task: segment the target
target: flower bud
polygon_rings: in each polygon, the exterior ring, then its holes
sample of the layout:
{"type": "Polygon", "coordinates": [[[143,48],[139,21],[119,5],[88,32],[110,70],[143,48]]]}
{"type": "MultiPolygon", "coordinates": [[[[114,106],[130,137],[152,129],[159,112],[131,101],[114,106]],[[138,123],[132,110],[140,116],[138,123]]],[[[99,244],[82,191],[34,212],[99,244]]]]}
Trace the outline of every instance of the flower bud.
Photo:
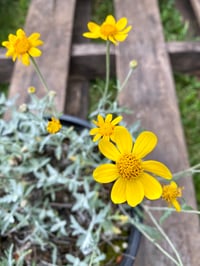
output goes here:
{"type": "Polygon", "coordinates": [[[138,62],[136,60],[132,60],[131,62],[130,60],[129,67],[133,69],[134,69],[138,66],[138,62]]]}

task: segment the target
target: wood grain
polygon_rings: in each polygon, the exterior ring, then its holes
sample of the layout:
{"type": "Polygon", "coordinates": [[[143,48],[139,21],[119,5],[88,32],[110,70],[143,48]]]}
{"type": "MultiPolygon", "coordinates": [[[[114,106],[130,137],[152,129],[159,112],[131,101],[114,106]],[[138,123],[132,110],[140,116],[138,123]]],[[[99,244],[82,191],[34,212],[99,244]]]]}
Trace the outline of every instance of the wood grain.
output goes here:
{"type": "MultiPolygon", "coordinates": [[[[40,58],[36,59],[41,71],[43,74],[50,89],[57,92],[56,103],[59,111],[63,111],[67,92],[66,90],[69,71],[69,67],[71,48],[72,33],[74,14],[76,2],[75,0],[60,1],[50,0],[32,0],[29,10],[26,22],[25,29],[28,35],[34,32],[41,32],[41,38],[44,42],[44,46],[42,48],[43,54],[40,58]]],[[[11,82],[9,97],[13,97],[17,94],[21,94],[18,103],[28,102],[27,89],[30,86],[36,86],[38,96],[44,96],[45,91],[34,71],[32,66],[26,67],[20,62],[16,62],[11,82]]]]}
{"type": "Polygon", "coordinates": [[[190,0],[191,5],[193,9],[194,13],[196,16],[197,21],[200,28],[200,0],[190,0]]]}
{"type": "Polygon", "coordinates": [[[171,62],[173,70],[176,71],[184,73],[191,73],[200,69],[200,42],[169,42],[167,43],[166,44],[166,49],[170,57],[171,62]]]}
{"type": "MultiPolygon", "coordinates": [[[[130,33],[127,40],[118,46],[116,62],[117,62],[117,75],[121,82],[124,79],[128,70],[130,60],[135,59],[138,61],[138,67],[133,74],[127,87],[121,93],[119,97],[120,104],[126,106],[135,112],[131,115],[123,115],[127,122],[130,123],[140,120],[143,128],[155,132],[159,140],[157,147],[150,157],[164,163],[174,172],[181,171],[189,166],[184,138],[175,91],[170,64],[165,44],[159,15],[159,11],[156,0],[125,1],[114,0],[117,19],[125,15],[128,19],[129,23],[133,25],[133,29],[130,33]]],[[[175,213],[164,223],[164,229],[180,253],[184,266],[191,266],[198,265],[200,260],[200,255],[199,250],[200,246],[199,221],[197,216],[180,213],[175,213]]],[[[163,255],[156,248],[153,244],[144,239],[137,258],[136,265],[143,266],[169,266],[174,265],[163,255]]],[[[192,178],[188,176],[189,177],[180,179],[180,185],[185,187],[183,196],[188,204],[196,209],[196,202],[192,178]]],[[[163,247],[170,251],[169,247],[165,242],[161,242],[163,247]]],[[[159,218],[159,213],[156,217],[159,218]]]]}
{"type": "Polygon", "coordinates": [[[0,83],[8,83],[10,82],[11,74],[12,76],[13,67],[13,63],[11,58],[7,58],[5,55],[6,50],[4,48],[0,48],[0,83]]]}

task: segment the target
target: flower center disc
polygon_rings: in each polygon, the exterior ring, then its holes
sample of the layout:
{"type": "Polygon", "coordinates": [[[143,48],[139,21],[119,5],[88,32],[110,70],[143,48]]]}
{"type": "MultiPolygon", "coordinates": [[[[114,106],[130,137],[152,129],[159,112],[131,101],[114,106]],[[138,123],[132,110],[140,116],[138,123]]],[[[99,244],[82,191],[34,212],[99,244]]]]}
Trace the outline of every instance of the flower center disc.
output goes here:
{"type": "Polygon", "coordinates": [[[162,196],[167,202],[171,202],[172,200],[182,196],[182,192],[181,188],[172,188],[170,185],[168,186],[163,187],[163,192],[162,196]]]}
{"type": "Polygon", "coordinates": [[[23,54],[27,52],[28,52],[29,48],[30,50],[30,45],[28,40],[26,39],[28,38],[23,37],[25,38],[22,38],[18,40],[17,41],[15,45],[16,52],[19,54],[23,54]]]}
{"type": "Polygon", "coordinates": [[[101,124],[100,130],[100,134],[105,136],[109,136],[112,135],[114,128],[114,127],[111,123],[105,122],[102,126],[101,124]]]}
{"type": "Polygon", "coordinates": [[[112,36],[116,34],[117,32],[116,27],[110,24],[104,24],[106,25],[102,25],[101,29],[101,33],[105,36],[107,37],[112,35],[112,36]]]}
{"type": "Polygon", "coordinates": [[[135,155],[129,154],[124,154],[118,161],[116,164],[117,167],[119,172],[120,176],[126,179],[127,180],[135,179],[135,180],[140,176],[143,171],[142,164],[141,166],[141,161],[134,156],[135,155]]]}

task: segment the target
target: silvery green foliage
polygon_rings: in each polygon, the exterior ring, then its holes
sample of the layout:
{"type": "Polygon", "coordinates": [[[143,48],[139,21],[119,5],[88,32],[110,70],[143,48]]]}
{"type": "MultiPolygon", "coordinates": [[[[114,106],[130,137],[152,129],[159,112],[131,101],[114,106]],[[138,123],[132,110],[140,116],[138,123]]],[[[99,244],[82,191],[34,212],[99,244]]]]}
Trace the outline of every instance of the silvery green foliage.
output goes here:
{"type": "MultiPolygon", "coordinates": [[[[0,114],[2,118],[4,113],[8,113],[9,119],[0,119],[0,210],[0,228],[1,238],[6,240],[8,244],[5,250],[0,250],[1,265],[22,265],[25,260],[31,265],[44,265],[30,259],[30,254],[39,250],[48,254],[53,265],[61,265],[59,245],[65,250],[66,265],[76,265],[80,266],[93,265],[97,266],[105,259],[105,255],[100,249],[99,241],[102,241],[101,235],[108,237],[108,232],[116,224],[116,220],[112,219],[113,213],[109,199],[109,194],[104,201],[99,194],[101,186],[93,180],[92,171],[102,160],[98,152],[94,152],[97,144],[92,142],[88,129],[78,131],[72,127],[63,127],[59,133],[51,135],[46,132],[47,121],[45,117],[55,112],[53,105],[53,99],[48,95],[39,100],[35,95],[30,95],[30,104],[16,108],[14,101],[6,101],[5,96],[0,95],[0,114]],[[13,258],[15,253],[19,257],[17,264],[13,258]],[[70,239],[75,236],[76,242],[72,244],[70,239]],[[78,250],[72,254],[74,247],[78,250]]],[[[108,239],[112,239],[111,232],[108,239]]]]}

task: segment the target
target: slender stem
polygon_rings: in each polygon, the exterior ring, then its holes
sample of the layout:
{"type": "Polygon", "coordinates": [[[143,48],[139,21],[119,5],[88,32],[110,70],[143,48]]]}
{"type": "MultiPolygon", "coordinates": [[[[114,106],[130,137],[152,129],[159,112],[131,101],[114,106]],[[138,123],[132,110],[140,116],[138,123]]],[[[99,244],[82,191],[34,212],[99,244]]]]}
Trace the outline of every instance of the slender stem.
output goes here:
{"type": "Polygon", "coordinates": [[[133,68],[130,68],[128,73],[124,81],[121,86],[120,85],[119,91],[123,90],[123,89],[126,85],[127,84],[130,77],[133,71],[133,68]]]}
{"type": "Polygon", "coordinates": [[[181,175],[186,175],[186,174],[198,172],[198,169],[196,172],[195,169],[200,167],[200,163],[198,164],[197,164],[189,168],[179,172],[173,174],[173,175],[175,178],[179,178],[183,176],[181,175]]]}
{"type": "Polygon", "coordinates": [[[152,214],[149,210],[148,207],[144,207],[144,209],[147,213],[151,219],[152,221],[159,231],[163,236],[166,240],[174,252],[179,262],[179,265],[182,266],[183,266],[183,264],[179,254],[175,247],[167,235],[162,228],[158,223],[152,214]]]}
{"type": "Polygon", "coordinates": [[[49,89],[47,84],[38,66],[36,62],[32,56],[30,56],[31,61],[38,76],[40,80],[46,91],[47,92],[49,92],[49,89]]]}
{"type": "Polygon", "coordinates": [[[156,242],[155,243],[155,239],[151,238],[139,224],[132,218],[130,216],[124,209],[121,204],[120,206],[119,204],[119,207],[123,214],[128,216],[129,217],[130,217],[131,222],[143,235],[159,249],[162,253],[172,261],[178,266],[180,266],[180,265],[169,253],[156,242]]]}
{"type": "Polygon", "coordinates": [[[107,41],[106,44],[106,82],[103,96],[105,99],[108,92],[109,85],[110,79],[110,41],[107,41]]]}
{"type": "MultiPolygon", "coordinates": [[[[148,208],[149,210],[158,211],[168,211],[177,212],[176,209],[172,208],[164,207],[155,206],[151,206],[143,205],[144,208],[148,208]]],[[[181,209],[181,212],[184,213],[199,214],[200,214],[200,211],[194,210],[187,210],[181,209]]]]}

